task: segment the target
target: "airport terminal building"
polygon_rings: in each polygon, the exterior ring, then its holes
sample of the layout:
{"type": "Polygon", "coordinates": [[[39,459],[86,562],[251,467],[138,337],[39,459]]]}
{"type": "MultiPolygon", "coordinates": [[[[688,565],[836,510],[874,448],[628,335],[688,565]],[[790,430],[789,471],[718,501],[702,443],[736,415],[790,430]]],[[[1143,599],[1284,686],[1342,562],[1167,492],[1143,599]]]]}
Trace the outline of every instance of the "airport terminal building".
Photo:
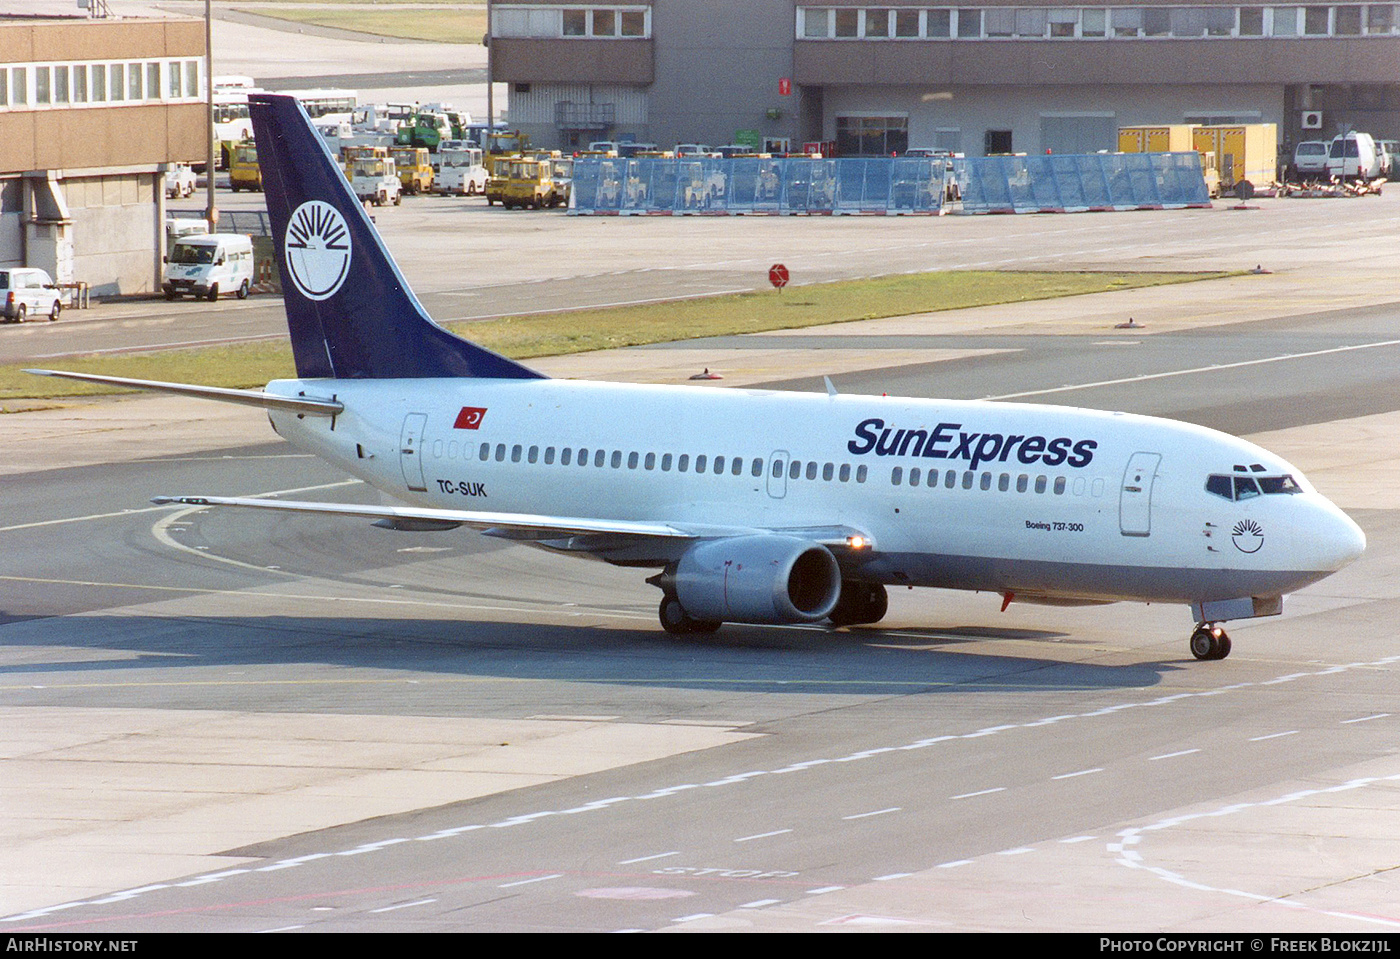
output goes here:
{"type": "Polygon", "coordinates": [[[877,6],[858,0],[670,0],[607,5],[511,0],[492,4],[493,76],[509,85],[509,121],[541,145],[574,149],[593,140],[629,139],[660,144],[758,142],[774,151],[814,141],[834,141],[838,155],[880,155],[917,147],[945,148],[974,157],[994,153],[1077,153],[1116,149],[1119,126],[1194,123],[1275,123],[1282,147],[1355,129],[1388,139],[1400,137],[1400,3],[1254,6],[1208,0],[1185,7],[1142,2],[1050,7],[984,0],[969,6],[936,6],[924,0],[889,0],[877,6]]]}
{"type": "Polygon", "coordinates": [[[94,295],[158,292],[164,249],[164,169],[176,161],[201,161],[206,154],[205,43],[203,22],[195,19],[103,19],[0,16],[0,248],[0,267],[30,266],[47,270],[58,282],[86,282],[94,295]]]}

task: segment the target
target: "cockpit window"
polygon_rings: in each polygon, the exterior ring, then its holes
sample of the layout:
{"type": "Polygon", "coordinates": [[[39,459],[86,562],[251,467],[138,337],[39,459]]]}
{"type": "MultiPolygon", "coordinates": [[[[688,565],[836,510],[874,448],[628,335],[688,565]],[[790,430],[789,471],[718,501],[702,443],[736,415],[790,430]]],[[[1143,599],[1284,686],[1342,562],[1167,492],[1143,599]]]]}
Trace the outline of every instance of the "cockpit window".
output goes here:
{"type": "Polygon", "coordinates": [[[1295,494],[1303,491],[1291,475],[1286,474],[1281,476],[1259,477],[1258,482],[1264,494],[1295,494]]]}
{"type": "Polygon", "coordinates": [[[1209,476],[1206,485],[1206,490],[1209,492],[1229,500],[1233,500],[1233,490],[1231,477],[1224,475],[1214,474],[1209,476]]]}
{"type": "Polygon", "coordinates": [[[1205,486],[1206,491],[1228,500],[1239,501],[1263,495],[1302,493],[1302,489],[1290,474],[1268,476],[1245,476],[1222,474],[1211,474],[1207,479],[1205,486]]]}

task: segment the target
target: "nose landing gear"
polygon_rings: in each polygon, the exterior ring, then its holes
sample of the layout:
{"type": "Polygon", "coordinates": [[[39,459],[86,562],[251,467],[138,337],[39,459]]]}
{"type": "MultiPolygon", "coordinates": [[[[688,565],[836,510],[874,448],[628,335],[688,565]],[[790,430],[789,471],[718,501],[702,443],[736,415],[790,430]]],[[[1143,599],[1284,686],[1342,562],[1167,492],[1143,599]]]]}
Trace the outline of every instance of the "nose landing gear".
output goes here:
{"type": "Polygon", "coordinates": [[[1231,640],[1223,628],[1214,624],[1200,624],[1192,634],[1189,641],[1189,647],[1192,654],[1197,660],[1221,660],[1228,656],[1232,647],[1231,640]]]}

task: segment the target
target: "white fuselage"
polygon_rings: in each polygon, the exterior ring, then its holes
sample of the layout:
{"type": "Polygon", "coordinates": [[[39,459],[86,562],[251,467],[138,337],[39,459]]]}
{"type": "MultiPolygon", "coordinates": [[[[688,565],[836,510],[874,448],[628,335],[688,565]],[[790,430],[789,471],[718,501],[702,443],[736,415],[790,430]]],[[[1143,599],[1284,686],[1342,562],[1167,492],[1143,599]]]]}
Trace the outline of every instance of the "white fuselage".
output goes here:
{"type": "MultiPolygon", "coordinates": [[[[269,392],[338,398],[347,408],[334,419],[273,412],[278,433],[403,501],[427,507],[668,522],[719,531],[847,526],[869,537],[871,546],[856,565],[857,576],[885,583],[993,590],[1029,598],[1193,602],[1280,595],[1326,576],[1357,556],[1365,543],[1358,528],[1288,463],[1252,444],[1202,427],[1136,415],[1018,404],[541,380],[279,380],[269,392]],[[1206,490],[1209,475],[1292,477],[1296,491],[1231,499],[1206,490]]],[[[675,557],[619,552],[604,559],[661,566],[675,557]]]]}

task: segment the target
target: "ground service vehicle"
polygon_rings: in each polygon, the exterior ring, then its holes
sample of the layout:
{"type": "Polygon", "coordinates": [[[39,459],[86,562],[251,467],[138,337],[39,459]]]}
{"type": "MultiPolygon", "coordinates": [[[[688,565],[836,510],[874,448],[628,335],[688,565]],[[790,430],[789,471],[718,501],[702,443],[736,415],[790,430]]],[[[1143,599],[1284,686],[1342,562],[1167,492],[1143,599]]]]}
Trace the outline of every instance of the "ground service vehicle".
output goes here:
{"type": "Polygon", "coordinates": [[[1294,176],[1302,180],[1323,178],[1327,176],[1327,162],[1329,143],[1322,141],[1302,141],[1295,147],[1292,165],[1294,176]]]}
{"type": "Polygon", "coordinates": [[[376,157],[383,158],[389,156],[387,146],[372,144],[343,145],[340,151],[341,165],[348,179],[351,168],[356,159],[367,157],[376,157]]]}
{"type": "Polygon", "coordinates": [[[458,195],[479,195],[485,192],[488,174],[482,163],[482,150],[477,147],[462,147],[442,150],[439,154],[439,170],[433,186],[436,193],[458,195]]]}
{"type": "Polygon", "coordinates": [[[492,165],[494,159],[502,156],[521,155],[528,151],[530,142],[528,135],[519,131],[494,130],[484,132],[485,142],[483,146],[489,175],[495,175],[496,171],[492,165]]]}
{"type": "Polygon", "coordinates": [[[506,165],[506,173],[501,200],[502,204],[508,208],[529,208],[557,207],[568,203],[569,180],[566,175],[556,178],[555,163],[564,164],[562,158],[520,158],[510,159],[506,165]]]}
{"type": "Polygon", "coordinates": [[[20,323],[31,317],[46,317],[51,321],[58,320],[62,310],[62,293],[45,270],[34,268],[0,269],[0,316],[7,322],[20,323]]]}
{"type": "Polygon", "coordinates": [[[422,112],[415,114],[397,130],[396,144],[400,146],[422,147],[431,150],[436,150],[442,141],[453,138],[454,134],[450,120],[444,113],[422,112]]]}
{"type": "Polygon", "coordinates": [[[1335,137],[1331,142],[1327,159],[1327,172],[1329,176],[1347,179],[1372,180],[1382,176],[1382,155],[1371,135],[1366,133],[1351,132],[1335,137]]]}
{"type": "Polygon", "coordinates": [[[251,238],[240,234],[206,234],[190,234],[175,241],[166,262],[162,287],[166,298],[172,300],[184,294],[215,301],[222,293],[232,292],[241,300],[248,296],[254,276],[253,248],[251,238]]]}
{"type": "Polygon", "coordinates": [[[235,193],[241,190],[260,191],[263,187],[256,146],[251,140],[236,145],[233,149],[229,167],[230,186],[235,193]]]}
{"type": "Polygon", "coordinates": [[[294,99],[260,93],[249,100],[268,175],[269,205],[297,376],[257,390],[233,390],[76,373],[38,372],[264,407],[278,435],[408,505],[368,505],[197,494],[155,497],[163,505],[265,509],[371,521],[382,527],[447,534],[464,526],[537,548],[655,571],[661,626],[673,634],[709,634],[727,623],[848,625],[877,622],[886,614],[888,585],[990,591],[1000,603],[1091,605],[1119,601],[1178,603],[1189,608],[1194,628],[1187,646],[1197,660],[1223,659],[1232,647],[1221,621],[1279,614],[1284,594],[1318,581],[1362,555],[1366,536],[1290,463],[1252,443],[1196,425],[1146,416],[1023,403],[842,395],[832,387],[812,393],[556,380],[450,333],[428,318],[294,99]]]}
{"type": "Polygon", "coordinates": [[[487,156],[485,157],[488,174],[484,190],[484,194],[489,205],[504,201],[507,182],[507,171],[509,163],[523,158],[520,154],[487,156]]]}
{"type": "Polygon", "coordinates": [[[1400,180],[1400,141],[1394,140],[1382,140],[1377,142],[1379,148],[1384,150],[1388,164],[1387,177],[1391,180],[1400,180]]]}
{"type": "Polygon", "coordinates": [[[379,206],[389,203],[401,204],[402,188],[393,157],[372,155],[354,157],[350,163],[349,178],[353,192],[363,202],[379,206]]]}
{"type": "Polygon", "coordinates": [[[422,146],[414,147],[396,146],[389,149],[390,156],[394,159],[403,193],[414,195],[433,191],[434,173],[428,150],[422,146]]]}
{"type": "Polygon", "coordinates": [[[197,179],[192,169],[186,164],[179,163],[170,165],[164,173],[164,188],[167,198],[182,198],[191,196],[196,189],[197,179]]]}

